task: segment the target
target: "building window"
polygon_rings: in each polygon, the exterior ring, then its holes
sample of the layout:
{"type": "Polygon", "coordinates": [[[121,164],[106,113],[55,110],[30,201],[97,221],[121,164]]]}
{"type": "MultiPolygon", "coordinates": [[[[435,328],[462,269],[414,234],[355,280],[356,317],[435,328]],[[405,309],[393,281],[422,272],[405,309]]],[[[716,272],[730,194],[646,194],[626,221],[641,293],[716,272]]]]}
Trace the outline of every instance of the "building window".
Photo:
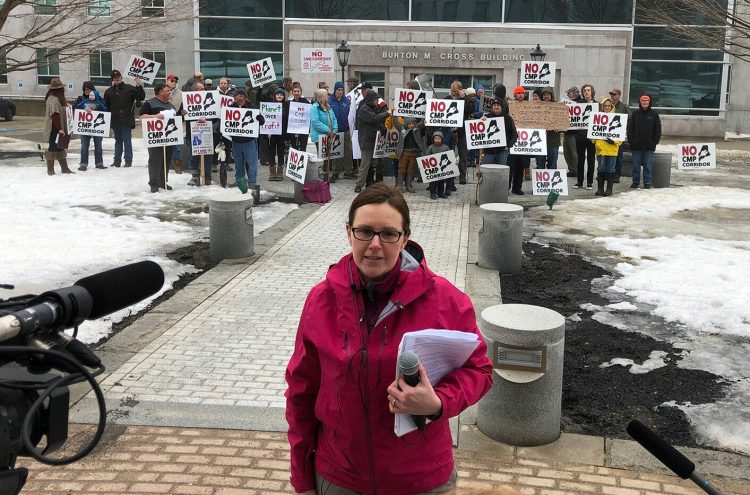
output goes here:
{"type": "Polygon", "coordinates": [[[164,83],[166,80],[166,59],[165,52],[161,51],[143,51],[142,54],[143,57],[154,61],[159,63],[160,65],[159,69],[154,80],[154,85],[158,82],[164,83]]]}
{"type": "Polygon", "coordinates": [[[57,12],[57,0],[34,0],[34,13],[41,15],[55,15],[57,12]]]}
{"type": "Polygon", "coordinates": [[[350,2],[346,0],[330,0],[322,2],[312,2],[308,0],[286,0],[286,17],[299,18],[328,19],[384,20],[408,20],[409,0],[384,0],[380,2],[350,2]]]}
{"type": "Polygon", "coordinates": [[[283,40],[283,20],[263,20],[243,18],[223,18],[219,19],[211,18],[200,18],[199,36],[203,38],[238,39],[283,40]]]}
{"type": "MultiPolygon", "coordinates": [[[[492,94],[493,77],[489,75],[467,75],[445,74],[427,74],[429,80],[433,87],[435,98],[445,98],[450,92],[450,86],[453,81],[459,81],[464,89],[481,85],[485,90],[485,94],[492,94]]],[[[416,74],[412,74],[412,79],[416,78],[416,74]]]]}
{"type": "Polygon", "coordinates": [[[8,84],[7,69],[7,60],[5,56],[3,55],[4,56],[0,56],[0,84],[8,84]]]}
{"type": "Polygon", "coordinates": [[[675,63],[634,61],[632,64],[630,88],[630,106],[634,108],[638,107],[638,99],[641,94],[646,93],[652,96],[652,106],[659,108],[659,112],[663,114],[704,115],[717,115],[721,105],[722,89],[721,83],[723,67],[722,63],[707,63],[679,62],[675,63]]]}
{"type": "Polygon", "coordinates": [[[606,1],[600,0],[505,0],[505,7],[504,22],[525,23],[570,23],[593,24],[631,24],[633,0],[606,1]]]}
{"type": "Polygon", "coordinates": [[[281,18],[283,15],[283,1],[273,0],[213,0],[209,2],[200,2],[199,11],[201,16],[226,16],[230,13],[241,13],[242,16],[249,17],[272,17],[281,18]]]}
{"type": "Polygon", "coordinates": [[[113,68],[112,65],[112,52],[108,51],[97,51],[89,53],[89,79],[97,86],[109,86],[111,81],[110,75],[113,68]]]}
{"type": "Polygon", "coordinates": [[[49,49],[45,48],[36,48],[37,64],[37,81],[39,85],[48,85],[54,77],[59,77],[60,72],[59,67],[59,55],[56,51],[51,53],[49,49]]]}
{"type": "Polygon", "coordinates": [[[88,16],[111,16],[111,4],[110,0],[89,0],[88,11],[88,16]]]}
{"type": "Polygon", "coordinates": [[[381,72],[358,72],[358,78],[362,84],[364,82],[368,82],[373,85],[373,89],[381,95],[381,97],[386,98],[385,91],[385,73],[381,72]]]}
{"type": "Polygon", "coordinates": [[[164,17],[164,0],[141,0],[142,12],[142,17],[164,17]]]}
{"type": "Polygon", "coordinates": [[[475,22],[501,22],[503,0],[475,0],[469,1],[463,0],[459,1],[453,0],[412,0],[412,21],[475,22]]]}
{"type": "Polygon", "coordinates": [[[242,87],[244,82],[248,79],[248,74],[247,65],[248,61],[260,60],[267,57],[271,57],[273,64],[275,74],[279,80],[283,77],[283,53],[264,53],[200,51],[200,70],[204,75],[205,78],[210,78],[214,80],[214,86],[218,84],[217,79],[223,76],[229,77],[236,86],[242,87]]]}

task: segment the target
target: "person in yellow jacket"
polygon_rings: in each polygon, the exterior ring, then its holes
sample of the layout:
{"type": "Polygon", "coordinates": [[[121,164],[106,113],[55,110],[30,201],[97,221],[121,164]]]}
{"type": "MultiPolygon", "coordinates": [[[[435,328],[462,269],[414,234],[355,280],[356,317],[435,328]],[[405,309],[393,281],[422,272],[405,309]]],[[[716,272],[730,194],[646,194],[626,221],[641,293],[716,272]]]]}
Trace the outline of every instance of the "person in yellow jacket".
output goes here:
{"type": "MultiPolygon", "coordinates": [[[[596,139],[592,140],[595,146],[598,167],[596,196],[611,196],[612,192],[615,175],[616,160],[621,142],[607,138],[606,140],[596,139]],[[607,189],[604,190],[605,180],[607,189]]],[[[613,102],[610,98],[606,97],[600,101],[600,112],[614,113],[615,109],[613,102]]]]}

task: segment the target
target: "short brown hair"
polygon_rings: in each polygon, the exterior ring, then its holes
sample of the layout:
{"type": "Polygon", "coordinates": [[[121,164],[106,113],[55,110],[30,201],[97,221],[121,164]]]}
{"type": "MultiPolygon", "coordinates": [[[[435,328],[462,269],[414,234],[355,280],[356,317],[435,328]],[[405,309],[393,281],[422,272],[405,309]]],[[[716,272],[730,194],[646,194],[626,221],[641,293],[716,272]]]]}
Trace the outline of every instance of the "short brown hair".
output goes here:
{"type": "Polygon", "coordinates": [[[378,182],[366,188],[355,197],[349,209],[348,224],[352,227],[356,210],[361,207],[370,204],[380,204],[387,203],[401,214],[403,231],[408,235],[410,234],[410,219],[409,208],[405,199],[400,191],[394,187],[383,182],[378,182]]]}

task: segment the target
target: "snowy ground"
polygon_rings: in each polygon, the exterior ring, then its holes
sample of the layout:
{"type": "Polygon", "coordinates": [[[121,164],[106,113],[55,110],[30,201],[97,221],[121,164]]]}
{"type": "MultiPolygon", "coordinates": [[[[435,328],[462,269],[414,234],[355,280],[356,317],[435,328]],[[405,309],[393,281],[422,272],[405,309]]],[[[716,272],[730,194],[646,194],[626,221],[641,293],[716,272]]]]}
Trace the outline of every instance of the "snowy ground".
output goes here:
{"type": "MultiPolygon", "coordinates": [[[[750,270],[750,153],[735,151],[718,151],[718,169],[702,171],[672,171],[672,189],[629,190],[609,198],[559,201],[551,212],[546,207],[532,208],[525,216],[526,225],[532,229],[541,243],[574,244],[590,257],[606,265],[618,275],[593,281],[594,287],[613,303],[605,307],[582,308],[595,311],[594,319],[629,331],[640,331],[669,342],[685,350],[679,366],[710,371],[732,382],[730,395],[720,402],[706,405],[670,404],[684,410],[694,427],[699,441],[712,446],[750,454],[750,368],[747,357],[750,352],[750,287],[748,280],[750,270]],[[638,312],[660,317],[667,325],[653,325],[638,312]]],[[[630,366],[633,373],[645,373],[660,366],[661,355],[654,353],[645,363],[634,363],[625,356],[601,366],[630,366]]]]}
{"type": "MultiPolygon", "coordinates": [[[[208,215],[204,210],[209,196],[225,191],[217,186],[198,188],[187,186],[191,174],[170,174],[169,181],[174,191],[151,194],[148,187],[147,152],[140,139],[134,139],[134,167],[100,170],[92,169],[72,175],[61,175],[57,164],[57,175],[48,178],[44,164],[39,157],[4,159],[0,164],[3,186],[0,198],[0,230],[4,235],[0,268],[0,283],[16,285],[15,290],[0,290],[0,298],[44,291],[71,285],[79,278],[147,258],[159,263],[165,272],[166,282],[161,292],[170,289],[179,276],[195,269],[167,258],[164,254],[208,236],[208,215]]],[[[79,329],[79,339],[85,342],[95,342],[110,332],[112,323],[146,307],[151,298],[129,309],[115,313],[104,319],[84,323],[79,329]]],[[[275,202],[253,208],[254,232],[256,236],[288,214],[297,205],[275,202]]],[[[0,137],[0,151],[33,149],[36,144],[0,137]]],[[[104,139],[105,164],[111,163],[113,139],[104,139]]],[[[77,170],[80,156],[72,150],[68,158],[70,169],[77,170]]]]}

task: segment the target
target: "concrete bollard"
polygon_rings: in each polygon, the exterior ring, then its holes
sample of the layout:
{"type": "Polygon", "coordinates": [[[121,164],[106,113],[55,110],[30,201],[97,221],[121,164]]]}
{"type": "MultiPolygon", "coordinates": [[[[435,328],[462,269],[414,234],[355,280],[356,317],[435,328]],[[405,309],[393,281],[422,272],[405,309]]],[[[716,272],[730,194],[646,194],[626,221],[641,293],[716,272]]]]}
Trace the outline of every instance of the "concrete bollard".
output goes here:
{"type": "Polygon", "coordinates": [[[565,318],[555,311],[537,306],[518,304],[500,305],[488,307],[481,312],[480,328],[488,346],[488,353],[494,365],[494,386],[478,404],[477,426],[482,432],[495,440],[514,446],[535,446],[548,444],[558,439],[560,434],[565,324],[565,318]]]}
{"type": "Polygon", "coordinates": [[[487,203],[508,203],[508,197],[509,171],[509,166],[505,165],[491,164],[480,164],[481,181],[478,187],[478,204],[481,205],[487,203]]]}
{"type": "Polygon", "coordinates": [[[652,162],[652,187],[657,188],[667,188],[670,186],[671,178],[672,156],[671,152],[655,151],[652,162]]]}
{"type": "Polygon", "coordinates": [[[621,177],[632,177],[633,162],[632,157],[632,153],[628,151],[623,153],[622,167],[621,172],[621,177]]]}
{"type": "MultiPolygon", "coordinates": [[[[320,167],[324,166],[324,160],[318,158],[314,155],[312,159],[308,163],[305,178],[305,184],[306,184],[314,180],[319,180],[319,171],[320,167]]],[[[297,204],[301,204],[306,203],[302,197],[302,190],[303,184],[294,181],[294,199],[297,204]]]]}
{"type": "Polygon", "coordinates": [[[209,199],[209,225],[210,247],[210,259],[215,262],[225,259],[232,259],[248,257],[254,255],[254,224],[252,214],[253,197],[246,195],[239,195],[235,192],[223,192],[209,199]]]}
{"type": "Polygon", "coordinates": [[[512,273],[517,273],[521,271],[522,253],[523,206],[506,203],[488,203],[480,206],[480,211],[482,215],[483,224],[479,232],[478,247],[478,265],[483,268],[498,270],[503,274],[512,273]]]}

